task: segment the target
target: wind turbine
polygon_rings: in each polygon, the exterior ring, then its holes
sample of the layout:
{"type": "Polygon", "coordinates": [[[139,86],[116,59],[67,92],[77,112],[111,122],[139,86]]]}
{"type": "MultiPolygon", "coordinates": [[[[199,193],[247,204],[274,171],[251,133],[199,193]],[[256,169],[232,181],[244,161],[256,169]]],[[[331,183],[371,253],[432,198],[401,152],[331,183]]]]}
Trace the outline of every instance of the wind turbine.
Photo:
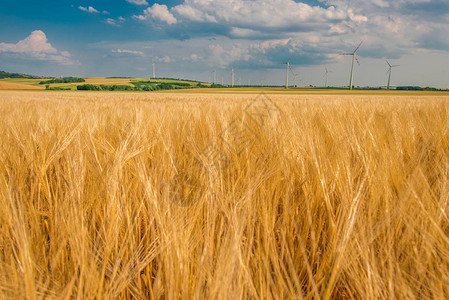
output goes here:
{"type": "Polygon", "coordinates": [[[353,79],[354,61],[355,61],[360,65],[359,61],[358,61],[356,53],[362,44],[364,42],[362,41],[352,53],[342,53],[339,55],[343,55],[352,56],[352,62],[351,69],[350,80],[349,89],[352,90],[353,88],[353,79]]]}
{"type": "Polygon", "coordinates": [[[286,77],[285,88],[288,89],[289,78],[288,75],[289,75],[290,63],[291,57],[286,61],[288,62],[282,63],[286,65],[286,77]]]}
{"type": "Polygon", "coordinates": [[[235,72],[234,68],[232,68],[231,73],[231,84],[233,88],[234,86],[235,72]]]}
{"type": "MultiPolygon", "coordinates": [[[[293,84],[296,88],[296,79],[299,75],[300,74],[295,74],[293,70],[289,64],[289,68],[293,76],[293,84]]],[[[302,80],[301,78],[300,81],[302,80]]]]}
{"type": "Polygon", "coordinates": [[[400,66],[398,65],[391,65],[386,59],[387,65],[388,63],[389,68],[387,72],[389,74],[388,79],[387,89],[389,90],[390,88],[390,84],[391,76],[392,68],[400,66]]]}
{"type": "Polygon", "coordinates": [[[328,87],[328,74],[333,72],[331,71],[329,71],[326,66],[325,68],[325,72],[323,77],[325,77],[325,87],[328,87]]]}
{"type": "Polygon", "coordinates": [[[216,81],[216,70],[213,70],[213,84],[214,84],[218,83],[216,81]]]}
{"type": "Polygon", "coordinates": [[[155,75],[155,62],[154,59],[152,64],[153,72],[153,80],[156,76],[155,75]]]}

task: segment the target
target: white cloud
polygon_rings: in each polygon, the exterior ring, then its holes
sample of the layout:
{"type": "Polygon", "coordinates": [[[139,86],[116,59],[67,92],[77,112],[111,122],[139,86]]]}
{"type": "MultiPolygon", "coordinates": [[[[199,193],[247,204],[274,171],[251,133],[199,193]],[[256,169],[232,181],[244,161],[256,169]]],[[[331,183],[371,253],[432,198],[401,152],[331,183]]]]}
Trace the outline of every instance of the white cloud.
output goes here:
{"type": "Polygon", "coordinates": [[[183,60],[185,61],[192,62],[197,62],[199,60],[199,56],[196,54],[195,53],[191,54],[189,57],[185,57],[183,60]]]}
{"type": "Polygon", "coordinates": [[[218,22],[216,18],[216,17],[211,14],[210,14],[208,10],[203,10],[193,5],[187,4],[186,3],[173,7],[172,11],[181,17],[187,20],[198,22],[203,22],[216,23],[218,22]]]}
{"type": "Polygon", "coordinates": [[[108,24],[114,26],[119,27],[124,23],[126,19],[120,16],[116,19],[110,18],[105,19],[106,24],[108,24]]]}
{"type": "Polygon", "coordinates": [[[146,20],[151,19],[159,21],[164,22],[170,25],[175,24],[177,23],[177,19],[174,16],[168,9],[169,8],[165,5],[160,5],[156,3],[153,6],[149,7],[142,12],[145,14],[135,16],[133,17],[139,20],[146,20]]]}
{"type": "Polygon", "coordinates": [[[214,43],[209,45],[207,51],[208,58],[210,65],[217,65],[221,67],[227,67],[231,64],[236,61],[248,61],[252,58],[247,48],[239,44],[235,44],[231,47],[227,47],[218,43],[214,43]]]}
{"type": "Polygon", "coordinates": [[[129,3],[131,3],[137,5],[148,5],[148,2],[145,0],[125,0],[129,3]]]}
{"type": "Polygon", "coordinates": [[[70,53],[66,51],[59,51],[51,45],[48,41],[46,36],[44,32],[40,30],[35,30],[26,38],[20,41],[15,44],[11,43],[0,43],[0,53],[5,53],[16,54],[22,57],[29,58],[34,58],[40,60],[53,61],[60,64],[68,65],[75,64],[70,59],[70,53]]]}
{"type": "Polygon", "coordinates": [[[232,27],[230,31],[230,35],[234,37],[241,38],[250,38],[261,37],[265,35],[262,32],[250,29],[234,27],[232,27]]]}
{"type": "Polygon", "coordinates": [[[105,22],[110,25],[115,26],[120,26],[115,19],[110,18],[106,18],[108,19],[105,19],[105,22]]]}
{"type": "Polygon", "coordinates": [[[351,20],[358,24],[363,23],[368,21],[368,18],[366,16],[362,15],[358,15],[354,13],[352,9],[348,9],[348,15],[351,20]]]}
{"type": "Polygon", "coordinates": [[[85,12],[92,13],[99,13],[99,11],[91,6],[86,7],[80,6],[78,8],[83,11],[85,12]]]}
{"type": "MultiPolygon", "coordinates": [[[[134,18],[141,20],[157,20],[173,26],[166,34],[189,39],[200,37],[227,36],[231,40],[222,44],[205,46],[201,56],[208,65],[215,63],[220,66],[227,66],[233,63],[241,63],[249,68],[254,64],[272,65],[292,55],[296,64],[313,65],[334,62],[342,57],[334,55],[341,52],[353,50],[362,39],[366,40],[359,53],[361,60],[368,58],[398,58],[407,53],[411,53],[420,49],[432,49],[449,51],[449,43],[443,42],[449,39],[449,31],[446,30],[449,13],[444,14],[440,11],[449,6],[446,0],[400,0],[396,1],[380,0],[318,0],[325,5],[311,5],[312,1],[284,0],[257,0],[253,1],[239,0],[185,0],[180,4],[170,8],[164,5],[155,4],[134,18]],[[233,46],[235,38],[252,44],[237,51],[233,46]]],[[[188,53],[201,53],[196,50],[188,49],[188,53]]],[[[166,30],[167,26],[155,29],[166,30]]]]}
{"type": "MultiPolygon", "coordinates": [[[[152,7],[165,6],[165,14],[171,14],[173,19],[188,22],[217,23],[230,28],[238,28],[240,32],[245,29],[259,31],[266,28],[287,28],[292,31],[310,30],[311,26],[320,27],[326,26],[326,22],[336,22],[346,20],[352,20],[358,22],[362,22],[367,18],[362,15],[351,12],[346,9],[340,9],[333,6],[326,8],[318,6],[312,6],[308,4],[291,0],[259,0],[255,1],[235,0],[230,1],[214,0],[185,0],[182,4],[175,6],[168,11],[165,5],[160,5],[156,4],[152,7]]],[[[175,24],[175,21],[167,24],[175,24]]]]}
{"type": "Polygon", "coordinates": [[[138,20],[143,21],[147,20],[147,16],[143,15],[135,15],[132,17],[138,20]]]}
{"type": "Polygon", "coordinates": [[[175,62],[175,60],[168,56],[163,56],[161,57],[156,57],[155,62],[170,63],[175,62]]]}
{"type": "Polygon", "coordinates": [[[114,53],[121,54],[127,54],[143,56],[145,54],[141,51],[130,50],[122,49],[116,49],[111,51],[114,53]]]}

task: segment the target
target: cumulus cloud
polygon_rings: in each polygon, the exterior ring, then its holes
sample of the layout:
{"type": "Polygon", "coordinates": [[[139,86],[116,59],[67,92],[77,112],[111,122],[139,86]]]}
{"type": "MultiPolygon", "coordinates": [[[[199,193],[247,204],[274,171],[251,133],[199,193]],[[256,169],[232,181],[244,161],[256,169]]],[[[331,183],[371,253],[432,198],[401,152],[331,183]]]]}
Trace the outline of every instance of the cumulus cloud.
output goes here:
{"type": "Polygon", "coordinates": [[[248,48],[236,43],[231,46],[229,46],[217,43],[214,43],[209,45],[206,51],[208,60],[211,66],[227,67],[234,62],[239,61],[248,61],[252,58],[249,53],[248,48]]]}
{"type": "Polygon", "coordinates": [[[204,0],[190,0],[172,8],[172,12],[186,20],[202,22],[215,22],[226,23],[243,28],[251,28],[255,27],[264,28],[278,28],[301,27],[304,22],[317,22],[342,20],[348,17],[347,11],[337,9],[332,6],[328,8],[324,8],[319,6],[312,6],[308,4],[291,0],[272,0],[250,1],[236,0],[232,1],[204,0]]]}
{"type": "Polygon", "coordinates": [[[137,5],[148,5],[148,2],[145,0],[125,0],[129,3],[131,3],[137,5]]]}
{"type": "MultiPolygon", "coordinates": [[[[449,3],[445,0],[399,0],[395,1],[379,0],[320,0],[315,4],[309,1],[285,0],[259,0],[255,1],[237,0],[184,0],[183,2],[170,8],[165,5],[156,3],[144,10],[141,15],[135,16],[137,20],[161,22],[171,26],[159,27],[175,38],[188,39],[197,37],[219,35],[248,40],[267,40],[283,38],[294,38],[298,37],[307,39],[309,35],[322,37],[315,49],[322,49],[329,47],[333,49],[347,47],[346,41],[350,40],[349,44],[356,43],[361,39],[366,38],[374,48],[387,50],[387,52],[405,53],[414,47],[449,50],[443,40],[449,40],[449,31],[440,29],[446,25],[449,19],[449,3]],[[427,34],[439,33],[440,37],[432,38],[427,34]],[[383,42],[390,46],[382,46],[383,42]]],[[[380,56],[381,54],[363,50],[361,54],[380,56]]]]}
{"type": "Polygon", "coordinates": [[[325,7],[319,6],[314,6],[304,3],[291,0],[260,0],[256,1],[234,0],[230,1],[212,0],[185,0],[184,3],[180,4],[168,9],[166,5],[155,4],[150,8],[145,9],[143,14],[136,17],[141,20],[150,18],[157,19],[171,25],[181,22],[186,24],[191,23],[206,23],[217,24],[228,29],[231,34],[244,36],[250,34],[251,30],[257,32],[276,29],[282,29],[289,32],[302,31],[310,31],[319,27],[328,26],[327,23],[331,23],[340,22],[345,20],[357,22],[366,22],[367,17],[346,9],[340,9],[334,6],[325,7]]]}
{"type": "Polygon", "coordinates": [[[122,49],[115,49],[111,51],[113,52],[112,53],[122,54],[126,54],[133,55],[143,56],[145,54],[141,51],[130,50],[122,49]]]}
{"type": "Polygon", "coordinates": [[[89,13],[99,13],[99,11],[93,7],[91,6],[86,7],[80,6],[78,8],[83,11],[89,13]]]}
{"type": "MultiPolygon", "coordinates": [[[[316,1],[280,0],[258,0],[254,1],[236,0],[185,0],[172,7],[163,5],[163,1],[150,2],[152,6],[144,9],[142,14],[133,17],[150,23],[159,34],[165,34],[163,43],[160,39],[151,45],[153,55],[159,55],[158,62],[172,62],[171,56],[178,58],[177,63],[197,69],[227,68],[234,66],[243,69],[282,68],[281,63],[291,56],[291,63],[295,66],[309,66],[338,63],[346,63],[345,57],[337,55],[342,52],[353,51],[362,39],[366,40],[358,53],[362,66],[368,62],[380,59],[398,59],[417,52],[433,52],[443,53],[449,51],[449,32],[446,28],[449,20],[449,2],[445,0],[320,0],[316,1]]],[[[131,43],[129,50],[136,46],[131,43]]]]}
{"type": "Polygon", "coordinates": [[[331,38],[324,39],[316,35],[308,34],[295,38],[291,38],[274,40],[270,40],[254,43],[249,48],[249,54],[260,61],[265,63],[266,66],[275,68],[279,67],[279,64],[285,61],[290,57],[292,65],[306,65],[325,64],[334,61],[337,55],[335,53],[335,48],[323,47],[326,43],[332,43],[336,46],[340,46],[339,43],[331,38]]]}
{"type": "Polygon", "coordinates": [[[162,22],[164,22],[170,25],[178,23],[177,22],[177,20],[174,16],[168,9],[169,8],[165,5],[160,5],[156,3],[153,6],[149,7],[143,11],[143,15],[139,15],[135,16],[134,17],[139,20],[154,20],[162,22]]]}
{"type": "Polygon", "coordinates": [[[432,49],[449,51],[449,45],[443,42],[449,40],[449,31],[447,31],[447,22],[449,19],[449,2],[446,0],[399,0],[395,1],[377,0],[320,0],[328,5],[332,5],[343,8],[352,9],[352,14],[351,19],[354,21],[352,25],[343,23],[335,25],[332,29],[334,33],[343,34],[348,34],[356,32],[366,35],[372,41],[378,41],[376,45],[371,45],[378,49],[383,48],[390,52],[395,49],[396,54],[414,51],[419,48],[424,49],[432,49]],[[367,20],[360,20],[356,15],[363,15],[367,17],[367,20]],[[438,31],[438,36],[433,35],[438,31]]]}
{"type": "Polygon", "coordinates": [[[48,42],[46,34],[40,30],[34,30],[29,36],[22,40],[16,43],[0,43],[0,53],[6,53],[16,55],[20,57],[27,58],[32,58],[40,60],[51,61],[61,64],[66,65],[71,65],[75,63],[70,59],[70,53],[66,51],[59,51],[55,48],[48,42]]]}

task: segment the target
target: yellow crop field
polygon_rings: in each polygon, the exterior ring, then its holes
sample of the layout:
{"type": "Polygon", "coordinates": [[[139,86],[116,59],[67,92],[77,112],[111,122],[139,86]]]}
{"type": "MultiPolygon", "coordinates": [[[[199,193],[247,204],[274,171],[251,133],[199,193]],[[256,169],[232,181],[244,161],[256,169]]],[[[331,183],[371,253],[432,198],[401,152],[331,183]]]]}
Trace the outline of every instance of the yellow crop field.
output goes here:
{"type": "Polygon", "coordinates": [[[42,86],[34,85],[27,83],[22,83],[18,81],[10,81],[0,80],[0,90],[22,90],[20,89],[26,90],[30,90],[43,89],[46,87],[42,86]]]}
{"type": "Polygon", "coordinates": [[[449,96],[379,95],[314,95],[139,93],[81,93],[0,91],[0,299],[357,299],[448,299],[449,292],[449,96]]]}

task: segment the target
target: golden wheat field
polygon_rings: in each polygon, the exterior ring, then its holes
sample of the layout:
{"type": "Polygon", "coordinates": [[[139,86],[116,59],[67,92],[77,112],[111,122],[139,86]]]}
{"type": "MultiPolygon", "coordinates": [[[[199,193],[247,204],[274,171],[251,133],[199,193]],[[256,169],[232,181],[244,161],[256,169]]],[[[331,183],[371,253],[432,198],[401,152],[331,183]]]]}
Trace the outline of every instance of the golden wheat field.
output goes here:
{"type": "Polygon", "coordinates": [[[0,299],[448,299],[449,293],[449,96],[245,95],[4,92],[0,96],[0,299]]]}

